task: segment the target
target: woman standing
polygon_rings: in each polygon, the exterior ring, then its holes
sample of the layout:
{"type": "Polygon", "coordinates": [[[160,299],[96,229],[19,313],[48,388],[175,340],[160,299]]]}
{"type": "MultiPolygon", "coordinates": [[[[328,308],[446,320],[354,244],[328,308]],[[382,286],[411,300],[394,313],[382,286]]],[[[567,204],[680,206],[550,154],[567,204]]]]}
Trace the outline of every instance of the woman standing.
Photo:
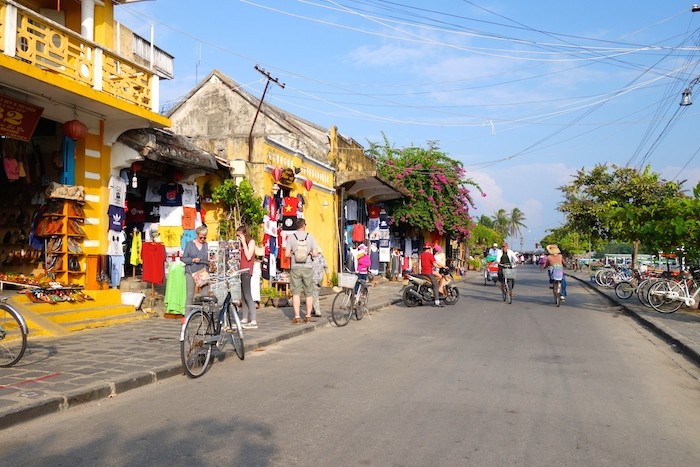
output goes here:
{"type": "Polygon", "coordinates": [[[241,273],[242,308],[242,316],[241,323],[245,329],[257,329],[256,312],[256,305],[253,299],[251,289],[251,279],[254,266],[256,243],[251,237],[246,226],[239,226],[236,231],[236,236],[240,243],[240,248],[241,252],[240,259],[240,270],[248,269],[241,273]]]}
{"type": "MultiPolygon", "coordinates": [[[[208,231],[207,227],[203,225],[195,229],[195,239],[187,243],[183,252],[182,261],[185,265],[186,293],[186,306],[191,306],[195,293],[195,283],[192,274],[203,269],[208,270],[208,250],[206,242],[208,231]]],[[[208,292],[208,283],[200,288],[199,293],[203,295],[208,292]]]]}

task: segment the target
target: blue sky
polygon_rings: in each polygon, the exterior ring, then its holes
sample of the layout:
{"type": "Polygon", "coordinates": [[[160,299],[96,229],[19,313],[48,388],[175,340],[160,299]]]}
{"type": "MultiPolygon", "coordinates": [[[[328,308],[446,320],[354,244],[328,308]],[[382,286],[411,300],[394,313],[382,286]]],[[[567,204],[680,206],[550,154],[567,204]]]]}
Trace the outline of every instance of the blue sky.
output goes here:
{"type": "MultiPolygon", "coordinates": [[[[700,87],[692,82],[700,73],[698,49],[700,14],[691,12],[692,2],[673,0],[656,1],[590,0],[585,2],[477,0],[444,0],[433,2],[406,0],[205,0],[201,1],[163,0],[116,7],[118,19],[146,38],[153,24],[156,45],[175,56],[175,80],[161,82],[161,105],[178,101],[215,67],[260,97],[266,80],[253,68],[257,64],[286,86],[270,86],[265,100],[324,127],[335,126],[362,144],[382,141],[382,133],[395,146],[425,146],[432,140],[453,159],[459,160],[488,196],[475,196],[477,208],[472,215],[493,215],[496,210],[518,207],[526,214],[523,249],[532,249],[549,228],[559,226],[564,218],[556,209],[561,197],[558,187],[570,182],[573,172],[602,163],[642,167],[648,165],[668,179],[685,179],[688,190],[700,181],[700,87]],[[682,91],[690,85],[697,105],[679,107],[682,91]]],[[[515,250],[520,248],[521,239],[510,239],[515,250]]]]}

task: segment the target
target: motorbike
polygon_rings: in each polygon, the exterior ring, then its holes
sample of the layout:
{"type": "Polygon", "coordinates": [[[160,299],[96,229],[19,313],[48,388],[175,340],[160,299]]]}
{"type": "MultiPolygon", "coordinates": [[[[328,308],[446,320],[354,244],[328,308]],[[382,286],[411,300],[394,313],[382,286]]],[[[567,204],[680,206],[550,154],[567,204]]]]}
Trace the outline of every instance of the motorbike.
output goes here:
{"type": "Polygon", "coordinates": [[[498,266],[495,262],[495,257],[494,260],[487,262],[486,266],[484,269],[484,286],[488,285],[489,282],[493,282],[494,284],[498,283],[498,266]]]}
{"type": "MultiPolygon", "coordinates": [[[[402,294],[403,303],[408,307],[414,307],[428,303],[432,303],[435,301],[432,284],[429,278],[424,275],[409,273],[405,275],[409,283],[404,288],[402,294]]],[[[441,268],[440,272],[447,280],[444,287],[446,295],[440,299],[449,305],[455,304],[459,299],[459,291],[452,275],[452,270],[447,268],[441,268]]]]}

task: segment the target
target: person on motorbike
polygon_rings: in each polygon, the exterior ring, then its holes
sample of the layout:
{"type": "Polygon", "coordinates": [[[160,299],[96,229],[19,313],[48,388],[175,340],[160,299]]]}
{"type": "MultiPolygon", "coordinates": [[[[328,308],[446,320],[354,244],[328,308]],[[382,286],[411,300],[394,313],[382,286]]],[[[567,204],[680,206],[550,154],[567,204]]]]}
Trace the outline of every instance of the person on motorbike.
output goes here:
{"type": "MultiPolygon", "coordinates": [[[[555,243],[551,245],[547,245],[546,249],[549,254],[546,261],[545,266],[548,269],[549,281],[551,285],[553,283],[552,276],[552,270],[555,268],[564,268],[564,263],[563,257],[559,248],[555,243]]],[[[561,287],[561,300],[565,302],[566,294],[566,282],[565,275],[562,274],[561,287]]],[[[554,286],[550,285],[550,289],[554,286]]]]}
{"type": "Polygon", "coordinates": [[[439,298],[438,279],[434,276],[433,271],[437,264],[432,252],[430,244],[426,243],[423,248],[423,252],[420,256],[420,273],[431,281],[432,284],[435,301],[433,306],[438,307],[444,307],[444,303],[442,305],[439,298]]]}
{"type": "Polygon", "coordinates": [[[440,269],[442,268],[446,268],[446,256],[442,249],[440,245],[435,245],[433,249],[435,253],[434,252],[434,257],[436,261],[436,266],[434,267],[433,274],[438,281],[438,289],[440,296],[445,296],[444,286],[446,282],[446,278],[441,274],[440,269]]]}
{"type": "MultiPolygon", "coordinates": [[[[500,284],[500,287],[503,291],[505,279],[503,273],[503,267],[509,267],[514,268],[518,260],[516,254],[509,249],[507,242],[503,242],[502,249],[498,251],[495,262],[499,265],[498,274],[498,280],[500,284]]],[[[511,290],[514,289],[514,280],[513,278],[511,290]]]]}

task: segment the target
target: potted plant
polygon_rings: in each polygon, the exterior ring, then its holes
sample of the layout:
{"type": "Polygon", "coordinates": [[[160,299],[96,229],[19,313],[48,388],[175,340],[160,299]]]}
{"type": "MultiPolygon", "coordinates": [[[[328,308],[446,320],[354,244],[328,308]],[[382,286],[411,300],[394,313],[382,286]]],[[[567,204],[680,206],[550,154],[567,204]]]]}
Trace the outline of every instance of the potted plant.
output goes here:
{"type": "Polygon", "coordinates": [[[288,302],[287,297],[277,289],[273,287],[262,287],[260,291],[261,303],[266,304],[271,301],[275,307],[287,306],[288,302]]]}

